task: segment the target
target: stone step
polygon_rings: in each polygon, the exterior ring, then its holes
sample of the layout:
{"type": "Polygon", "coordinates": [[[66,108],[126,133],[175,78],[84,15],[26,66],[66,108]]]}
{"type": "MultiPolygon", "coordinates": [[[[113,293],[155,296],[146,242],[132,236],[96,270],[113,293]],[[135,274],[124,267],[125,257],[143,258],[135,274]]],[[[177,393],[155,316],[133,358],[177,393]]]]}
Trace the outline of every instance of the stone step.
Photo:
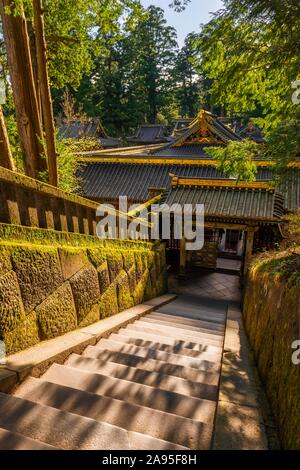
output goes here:
{"type": "Polygon", "coordinates": [[[114,362],[134,367],[146,366],[147,370],[151,370],[157,372],[161,372],[161,367],[164,365],[173,365],[175,371],[176,369],[182,378],[183,374],[182,368],[186,369],[185,375],[189,380],[193,380],[199,370],[211,372],[219,372],[221,366],[220,362],[213,362],[204,360],[202,361],[198,361],[197,367],[190,367],[186,365],[176,363],[174,364],[167,364],[166,362],[137,355],[115,351],[111,351],[106,349],[94,346],[88,346],[84,352],[83,356],[95,358],[107,361],[114,362]]]}
{"type": "Polygon", "coordinates": [[[172,449],[177,450],[187,449],[181,446],[147,436],[139,433],[131,432],[110,424],[95,421],[95,420],[59,410],[48,406],[38,404],[31,401],[0,393],[0,408],[5,409],[5,413],[0,413],[0,427],[12,432],[21,434],[31,439],[37,440],[54,446],[61,449],[70,450],[128,450],[137,449],[150,450],[157,449],[168,450],[172,449]]]}
{"type": "Polygon", "coordinates": [[[197,327],[189,325],[183,324],[179,324],[170,320],[166,319],[166,320],[154,318],[151,318],[147,316],[144,316],[141,321],[144,323],[146,322],[152,325],[152,324],[164,327],[165,326],[179,329],[186,333],[190,334],[190,332],[201,333],[218,337],[223,337],[224,335],[224,330],[220,331],[212,329],[210,329],[202,327],[197,327]]]}
{"type": "Polygon", "coordinates": [[[153,334],[168,336],[174,338],[178,340],[189,341],[200,344],[210,344],[222,347],[223,343],[223,338],[215,337],[211,335],[199,334],[191,332],[190,334],[186,333],[175,328],[167,327],[165,326],[160,328],[157,324],[152,326],[147,323],[140,323],[136,322],[128,325],[125,329],[128,331],[135,332],[135,335],[139,337],[139,332],[145,332],[153,334]]]}
{"type": "Polygon", "coordinates": [[[98,395],[68,387],[51,383],[41,379],[30,378],[16,391],[15,396],[22,398],[78,415],[87,417],[99,422],[103,422],[111,424],[118,427],[150,436],[154,438],[174,443],[192,449],[198,449],[200,450],[209,449],[211,445],[212,429],[212,422],[210,425],[157,410],[129,403],[112,398],[98,395]]]}
{"type": "Polygon", "coordinates": [[[157,337],[153,336],[151,340],[141,338],[133,337],[129,337],[119,333],[115,334],[111,334],[109,338],[110,339],[121,344],[126,344],[141,347],[152,349],[172,354],[177,354],[190,357],[199,358],[205,354],[209,355],[218,354],[222,355],[222,349],[218,347],[211,346],[207,346],[207,349],[203,348],[203,350],[199,351],[192,349],[182,347],[181,344],[176,344],[176,341],[172,341],[168,344],[157,342],[157,337]]]}
{"type": "Polygon", "coordinates": [[[203,360],[216,363],[220,363],[221,359],[221,353],[202,353],[198,358],[194,358],[189,356],[185,356],[180,353],[175,354],[171,353],[168,353],[151,348],[137,346],[133,345],[129,345],[118,342],[111,339],[101,339],[95,347],[111,351],[119,352],[133,355],[141,357],[155,359],[172,364],[186,366],[184,367],[201,368],[203,360]]]}
{"type": "Polygon", "coordinates": [[[224,324],[226,319],[226,313],[224,308],[224,313],[222,312],[217,313],[213,310],[209,310],[204,307],[198,304],[197,307],[189,307],[184,304],[179,304],[179,302],[170,304],[166,307],[160,308],[159,311],[160,313],[173,314],[190,319],[198,320],[202,320],[215,323],[224,324]]]}
{"type": "MultiPolygon", "coordinates": [[[[187,340],[181,340],[174,337],[169,336],[165,335],[161,332],[160,334],[147,333],[146,331],[140,331],[138,332],[123,328],[118,331],[118,335],[128,338],[130,341],[135,340],[133,341],[145,340],[154,342],[158,342],[164,345],[167,345],[172,347],[188,349],[192,351],[201,352],[203,351],[208,352],[214,352],[223,350],[222,346],[218,345],[213,345],[206,341],[204,341],[201,343],[196,343],[195,341],[187,340]]],[[[114,335],[109,336],[115,339],[114,335]]]]}
{"type": "MultiPolygon", "coordinates": [[[[72,367],[77,368],[91,372],[96,372],[110,377],[114,377],[154,387],[165,390],[171,391],[188,396],[192,396],[198,398],[204,398],[210,400],[216,400],[218,393],[219,374],[215,373],[208,373],[200,370],[197,376],[198,382],[191,381],[172,375],[145,370],[141,367],[137,368],[107,361],[80,356],[76,354],[72,354],[68,359],[65,364],[72,367]]],[[[173,366],[166,365],[166,373],[173,366]]]]}
{"type": "Polygon", "coordinates": [[[178,315],[174,315],[157,312],[156,311],[143,317],[143,319],[148,319],[150,318],[154,320],[164,321],[171,322],[172,324],[185,327],[186,326],[199,328],[203,328],[211,331],[224,333],[225,325],[217,323],[201,320],[192,320],[178,315]]]}
{"type": "Polygon", "coordinates": [[[99,395],[107,396],[121,400],[126,399],[127,402],[159,410],[165,412],[174,414],[209,424],[214,418],[216,403],[213,401],[184,396],[176,393],[158,389],[146,385],[138,384],[121,379],[105,376],[100,373],[92,373],[68,366],[64,366],[57,364],[53,364],[44,375],[43,379],[56,384],[67,386],[99,395]]]}
{"type": "Polygon", "coordinates": [[[195,339],[201,338],[205,338],[209,340],[222,342],[223,340],[224,334],[218,332],[216,335],[214,332],[196,331],[196,329],[191,329],[187,327],[180,327],[170,324],[167,322],[159,322],[147,321],[142,318],[133,322],[130,326],[136,325],[148,328],[154,328],[159,330],[161,329],[169,331],[180,335],[182,334],[187,335],[191,335],[195,337],[195,339]]]}
{"type": "Polygon", "coordinates": [[[0,430],[0,450],[55,450],[56,448],[52,446],[38,441],[24,436],[24,435],[6,430],[2,428],[0,430]]]}

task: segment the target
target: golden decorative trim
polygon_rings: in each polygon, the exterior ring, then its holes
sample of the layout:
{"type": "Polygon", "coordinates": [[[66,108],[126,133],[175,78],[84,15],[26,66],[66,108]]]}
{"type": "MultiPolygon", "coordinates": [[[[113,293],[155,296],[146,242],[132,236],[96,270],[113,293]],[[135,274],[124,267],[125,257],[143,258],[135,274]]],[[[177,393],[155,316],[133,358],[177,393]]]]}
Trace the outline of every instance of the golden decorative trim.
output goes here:
{"type": "Polygon", "coordinates": [[[235,180],[205,179],[193,178],[181,178],[176,176],[172,178],[172,187],[175,188],[180,186],[195,187],[219,187],[243,189],[262,189],[272,191],[274,191],[274,189],[270,187],[269,183],[261,182],[238,182],[235,180]]]}
{"type": "MultiPolygon", "coordinates": [[[[78,161],[84,163],[114,163],[150,165],[174,165],[176,164],[181,165],[185,165],[210,166],[217,167],[219,163],[216,159],[187,159],[182,157],[180,158],[171,158],[165,157],[155,158],[150,156],[148,157],[119,157],[109,156],[104,158],[102,157],[94,157],[78,158],[78,161]]],[[[275,165],[274,161],[259,160],[254,162],[257,167],[271,167],[275,165]]],[[[292,162],[288,164],[288,167],[293,168],[300,168],[300,162],[292,162]]]]}

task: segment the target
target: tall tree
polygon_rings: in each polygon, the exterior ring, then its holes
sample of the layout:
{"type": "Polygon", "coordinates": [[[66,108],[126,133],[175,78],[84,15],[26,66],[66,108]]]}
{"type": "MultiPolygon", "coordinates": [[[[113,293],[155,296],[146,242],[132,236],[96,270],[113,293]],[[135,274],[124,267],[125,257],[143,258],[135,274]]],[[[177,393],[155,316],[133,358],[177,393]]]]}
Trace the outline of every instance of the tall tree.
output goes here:
{"type": "Polygon", "coordinates": [[[191,33],[186,37],[185,42],[176,59],[175,69],[174,71],[177,82],[177,96],[179,107],[181,117],[192,117],[196,115],[200,105],[204,108],[204,91],[202,86],[203,82],[202,77],[200,77],[195,67],[195,57],[197,54],[197,48],[195,47],[195,43],[197,36],[195,33],[191,33]]]}
{"type": "Polygon", "coordinates": [[[145,118],[150,123],[156,122],[159,109],[169,103],[174,85],[173,74],[174,65],[177,49],[177,39],[176,32],[173,27],[168,26],[162,9],[151,6],[147,10],[147,16],[145,20],[140,22],[132,34],[130,40],[135,52],[135,60],[131,66],[131,75],[130,79],[134,85],[145,108],[145,118]]]}
{"type": "Polygon", "coordinates": [[[10,146],[9,140],[6,127],[2,110],[1,105],[0,108],[0,166],[2,166],[6,168],[14,171],[15,169],[15,165],[11,151],[10,146]]]}
{"type": "Polygon", "coordinates": [[[259,0],[224,0],[225,6],[208,25],[204,26],[200,37],[199,46],[202,53],[200,59],[203,67],[212,81],[212,92],[218,103],[226,105],[227,109],[238,112],[254,112],[260,107],[263,116],[255,121],[263,125],[266,132],[266,141],[262,146],[251,142],[236,143],[235,149],[213,149],[207,150],[218,158],[228,172],[234,175],[238,167],[240,174],[247,174],[250,179],[255,175],[255,162],[252,157],[270,158],[276,162],[274,174],[276,180],[284,179],[289,175],[288,164],[300,156],[300,128],[299,93],[293,89],[292,84],[299,88],[300,36],[300,3],[295,0],[285,0],[283,9],[283,2],[278,0],[269,1],[259,0]]]}
{"type": "Polygon", "coordinates": [[[38,82],[39,88],[37,91],[41,97],[42,113],[44,120],[45,141],[46,145],[48,163],[49,183],[57,187],[57,164],[55,138],[55,134],[53,112],[48,73],[47,60],[47,55],[44,26],[44,14],[42,0],[33,0],[34,24],[36,44],[36,48],[38,72],[38,82]]]}
{"type": "Polygon", "coordinates": [[[24,154],[24,163],[26,174],[34,178],[38,178],[40,172],[44,172],[47,167],[46,161],[43,154],[43,135],[39,112],[30,51],[28,34],[26,21],[22,3],[18,2],[18,7],[16,11],[15,3],[11,0],[0,0],[0,7],[10,75],[13,92],[20,143],[24,154]]]}
{"type": "Polygon", "coordinates": [[[205,71],[212,82],[212,92],[216,101],[220,104],[225,105],[230,112],[254,112],[260,107],[263,117],[260,122],[267,130],[276,127],[283,118],[292,117],[297,109],[292,101],[292,88],[291,83],[299,78],[300,40],[300,4],[294,0],[286,0],[282,9],[282,2],[275,0],[271,2],[266,2],[262,0],[225,0],[225,8],[219,11],[215,16],[203,29],[200,36],[199,46],[201,51],[200,60],[205,71]]]}

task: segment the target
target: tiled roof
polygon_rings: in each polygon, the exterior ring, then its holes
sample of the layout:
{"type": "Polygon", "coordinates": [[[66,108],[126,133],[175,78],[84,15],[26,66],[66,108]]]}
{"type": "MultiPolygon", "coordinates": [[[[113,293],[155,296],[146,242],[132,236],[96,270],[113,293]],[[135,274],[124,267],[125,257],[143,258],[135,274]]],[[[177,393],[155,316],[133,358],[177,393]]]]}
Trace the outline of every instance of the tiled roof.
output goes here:
{"type": "Polygon", "coordinates": [[[126,138],[128,141],[134,143],[147,143],[166,142],[167,140],[165,136],[164,135],[165,131],[165,127],[160,125],[142,125],[144,126],[140,126],[135,136],[126,138]]]}
{"type": "Polygon", "coordinates": [[[197,144],[191,145],[183,145],[179,147],[173,147],[171,146],[163,147],[154,152],[153,156],[161,157],[180,158],[196,158],[211,159],[211,156],[204,152],[204,147],[206,147],[209,145],[197,144]]]}
{"type": "Polygon", "coordinates": [[[201,185],[193,185],[193,179],[190,179],[190,185],[182,185],[172,186],[162,199],[162,203],[166,203],[170,206],[173,204],[191,204],[194,206],[197,204],[204,204],[205,216],[207,218],[234,220],[258,220],[266,222],[277,222],[284,213],[284,203],[283,196],[278,192],[273,190],[258,188],[230,186],[229,187],[214,185],[206,185],[205,182],[201,185]]]}
{"type": "Polygon", "coordinates": [[[88,198],[103,199],[111,200],[116,198],[120,195],[127,195],[129,199],[140,202],[150,199],[149,187],[166,188],[170,185],[170,174],[174,174],[188,177],[207,178],[226,178],[226,176],[221,174],[217,169],[211,166],[181,165],[172,164],[168,165],[148,165],[113,163],[94,163],[84,165],[78,174],[81,179],[82,183],[83,194],[88,198]]]}
{"type": "Polygon", "coordinates": [[[248,123],[248,124],[242,127],[238,130],[238,135],[243,139],[249,138],[250,139],[254,140],[259,143],[263,142],[264,140],[264,136],[262,130],[256,125],[252,123],[248,123]]]}
{"type": "MultiPolygon", "coordinates": [[[[119,195],[127,195],[129,199],[138,202],[142,202],[147,200],[152,196],[149,192],[149,187],[164,188],[168,188],[170,184],[170,174],[177,175],[181,177],[206,178],[217,179],[215,178],[228,179],[228,177],[218,171],[215,167],[206,165],[147,164],[127,163],[105,163],[91,163],[85,164],[79,172],[82,183],[83,194],[88,198],[112,200],[118,198],[119,195]]],[[[296,210],[300,205],[300,169],[289,169],[289,180],[278,189],[284,196],[284,205],[287,210],[296,210]]],[[[272,170],[269,168],[259,167],[257,175],[257,181],[270,181],[272,178],[272,170]]]]}
{"type": "Polygon", "coordinates": [[[118,139],[107,136],[107,135],[100,121],[96,119],[84,122],[78,121],[74,121],[70,123],[61,126],[58,131],[58,138],[73,139],[80,140],[78,139],[89,138],[97,139],[103,147],[115,147],[120,144],[120,140],[118,139]]]}

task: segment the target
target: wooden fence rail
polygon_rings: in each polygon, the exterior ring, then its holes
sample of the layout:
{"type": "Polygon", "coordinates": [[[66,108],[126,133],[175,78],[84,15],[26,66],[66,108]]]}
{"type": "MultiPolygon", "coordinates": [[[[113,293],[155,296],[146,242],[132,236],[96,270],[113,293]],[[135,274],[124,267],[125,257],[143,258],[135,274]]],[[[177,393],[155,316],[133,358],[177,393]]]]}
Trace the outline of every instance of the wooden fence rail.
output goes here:
{"type": "Polygon", "coordinates": [[[27,226],[51,229],[67,232],[78,233],[89,235],[96,235],[96,227],[97,221],[96,210],[99,204],[76,195],[67,193],[57,188],[18,173],[0,167],[0,222],[5,223],[27,226]]]}

